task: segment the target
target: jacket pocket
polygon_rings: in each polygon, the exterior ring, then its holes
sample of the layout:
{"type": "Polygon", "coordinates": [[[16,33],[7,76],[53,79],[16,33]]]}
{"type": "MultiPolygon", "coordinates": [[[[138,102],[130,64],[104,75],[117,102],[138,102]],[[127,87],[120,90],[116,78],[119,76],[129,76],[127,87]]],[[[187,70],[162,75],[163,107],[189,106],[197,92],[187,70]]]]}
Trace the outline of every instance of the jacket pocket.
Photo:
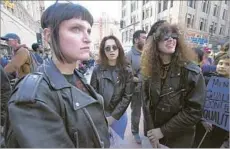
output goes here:
{"type": "Polygon", "coordinates": [[[79,148],[79,136],[78,132],[75,132],[74,135],[75,143],[75,147],[78,148],[79,148]]]}

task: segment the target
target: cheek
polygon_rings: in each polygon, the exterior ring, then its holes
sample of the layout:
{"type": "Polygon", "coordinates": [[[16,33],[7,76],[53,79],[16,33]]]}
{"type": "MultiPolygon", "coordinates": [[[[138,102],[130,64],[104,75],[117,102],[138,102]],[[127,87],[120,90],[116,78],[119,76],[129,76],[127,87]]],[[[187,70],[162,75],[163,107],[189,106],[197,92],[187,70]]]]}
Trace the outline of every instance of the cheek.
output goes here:
{"type": "Polygon", "coordinates": [[[160,42],[158,45],[158,48],[160,51],[164,51],[165,47],[164,43],[160,42]]]}
{"type": "Polygon", "coordinates": [[[66,53],[72,52],[76,52],[80,49],[81,41],[80,43],[80,38],[77,36],[75,36],[71,33],[64,33],[60,32],[59,36],[60,34],[59,40],[60,38],[60,46],[63,51],[64,52],[68,52],[66,53]]]}

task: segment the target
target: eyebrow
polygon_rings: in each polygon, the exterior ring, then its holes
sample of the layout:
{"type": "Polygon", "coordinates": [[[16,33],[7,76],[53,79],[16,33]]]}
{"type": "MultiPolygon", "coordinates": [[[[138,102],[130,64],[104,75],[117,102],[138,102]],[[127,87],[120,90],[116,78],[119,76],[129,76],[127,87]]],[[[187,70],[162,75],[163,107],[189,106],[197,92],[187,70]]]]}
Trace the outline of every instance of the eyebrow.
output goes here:
{"type": "Polygon", "coordinates": [[[76,22],[77,23],[72,23],[71,27],[72,26],[77,26],[84,29],[87,29],[87,31],[92,29],[90,28],[88,28],[81,24],[76,22]]]}

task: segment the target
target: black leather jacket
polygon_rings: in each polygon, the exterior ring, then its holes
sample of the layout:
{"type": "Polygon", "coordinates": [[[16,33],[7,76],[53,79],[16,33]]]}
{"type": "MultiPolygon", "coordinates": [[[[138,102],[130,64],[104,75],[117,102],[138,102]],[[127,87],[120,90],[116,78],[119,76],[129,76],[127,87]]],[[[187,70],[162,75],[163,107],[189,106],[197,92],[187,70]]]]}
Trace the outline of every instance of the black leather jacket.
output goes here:
{"type": "Polygon", "coordinates": [[[3,68],[0,64],[1,78],[0,77],[1,81],[1,90],[0,94],[1,106],[1,126],[3,126],[4,125],[6,113],[7,105],[11,92],[11,87],[10,82],[8,78],[6,73],[5,73],[3,68]]]}
{"type": "Polygon", "coordinates": [[[166,78],[164,86],[162,88],[160,77],[156,77],[153,79],[146,79],[144,83],[145,94],[144,103],[144,116],[146,125],[145,132],[146,136],[147,131],[154,128],[160,128],[165,138],[177,138],[175,137],[185,135],[187,130],[193,130],[197,122],[201,119],[202,115],[202,109],[204,102],[205,96],[205,92],[206,88],[204,78],[199,67],[192,63],[188,63],[182,67],[175,67],[175,66],[170,69],[166,78]],[[186,78],[187,81],[183,81],[182,77],[186,78]],[[181,73],[186,72],[188,73],[181,73]]]}
{"type": "Polygon", "coordinates": [[[111,74],[111,70],[100,65],[98,65],[94,68],[91,79],[91,84],[99,94],[103,96],[105,105],[105,111],[107,116],[111,116],[116,119],[119,120],[120,118],[124,113],[129,105],[133,91],[133,75],[132,70],[131,68],[127,66],[124,72],[123,77],[123,82],[122,80],[119,76],[119,71],[121,71],[117,68],[115,68],[115,72],[113,77],[111,74]]]}
{"type": "Polygon", "coordinates": [[[69,83],[54,64],[52,60],[47,60],[40,68],[39,70],[42,74],[34,73],[36,74],[27,75],[24,79],[20,80],[13,92],[13,94],[8,104],[9,115],[8,118],[5,136],[6,146],[12,148],[20,147],[27,148],[95,148],[95,147],[99,148],[104,147],[108,148],[110,146],[108,128],[107,122],[103,110],[103,100],[101,96],[97,94],[91,86],[87,84],[83,76],[77,71],[74,72],[80,79],[86,87],[91,95],[91,96],[85,93],[69,83]]]}

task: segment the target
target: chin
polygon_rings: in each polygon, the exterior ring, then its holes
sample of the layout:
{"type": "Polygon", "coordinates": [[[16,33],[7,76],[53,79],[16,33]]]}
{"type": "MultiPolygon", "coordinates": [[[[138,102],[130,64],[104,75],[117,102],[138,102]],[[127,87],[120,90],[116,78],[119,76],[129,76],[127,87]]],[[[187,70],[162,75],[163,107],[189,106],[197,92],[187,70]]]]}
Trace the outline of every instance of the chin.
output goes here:
{"type": "Polygon", "coordinates": [[[89,54],[83,54],[85,55],[80,55],[75,59],[80,60],[84,61],[82,60],[88,60],[90,58],[89,54]]]}

